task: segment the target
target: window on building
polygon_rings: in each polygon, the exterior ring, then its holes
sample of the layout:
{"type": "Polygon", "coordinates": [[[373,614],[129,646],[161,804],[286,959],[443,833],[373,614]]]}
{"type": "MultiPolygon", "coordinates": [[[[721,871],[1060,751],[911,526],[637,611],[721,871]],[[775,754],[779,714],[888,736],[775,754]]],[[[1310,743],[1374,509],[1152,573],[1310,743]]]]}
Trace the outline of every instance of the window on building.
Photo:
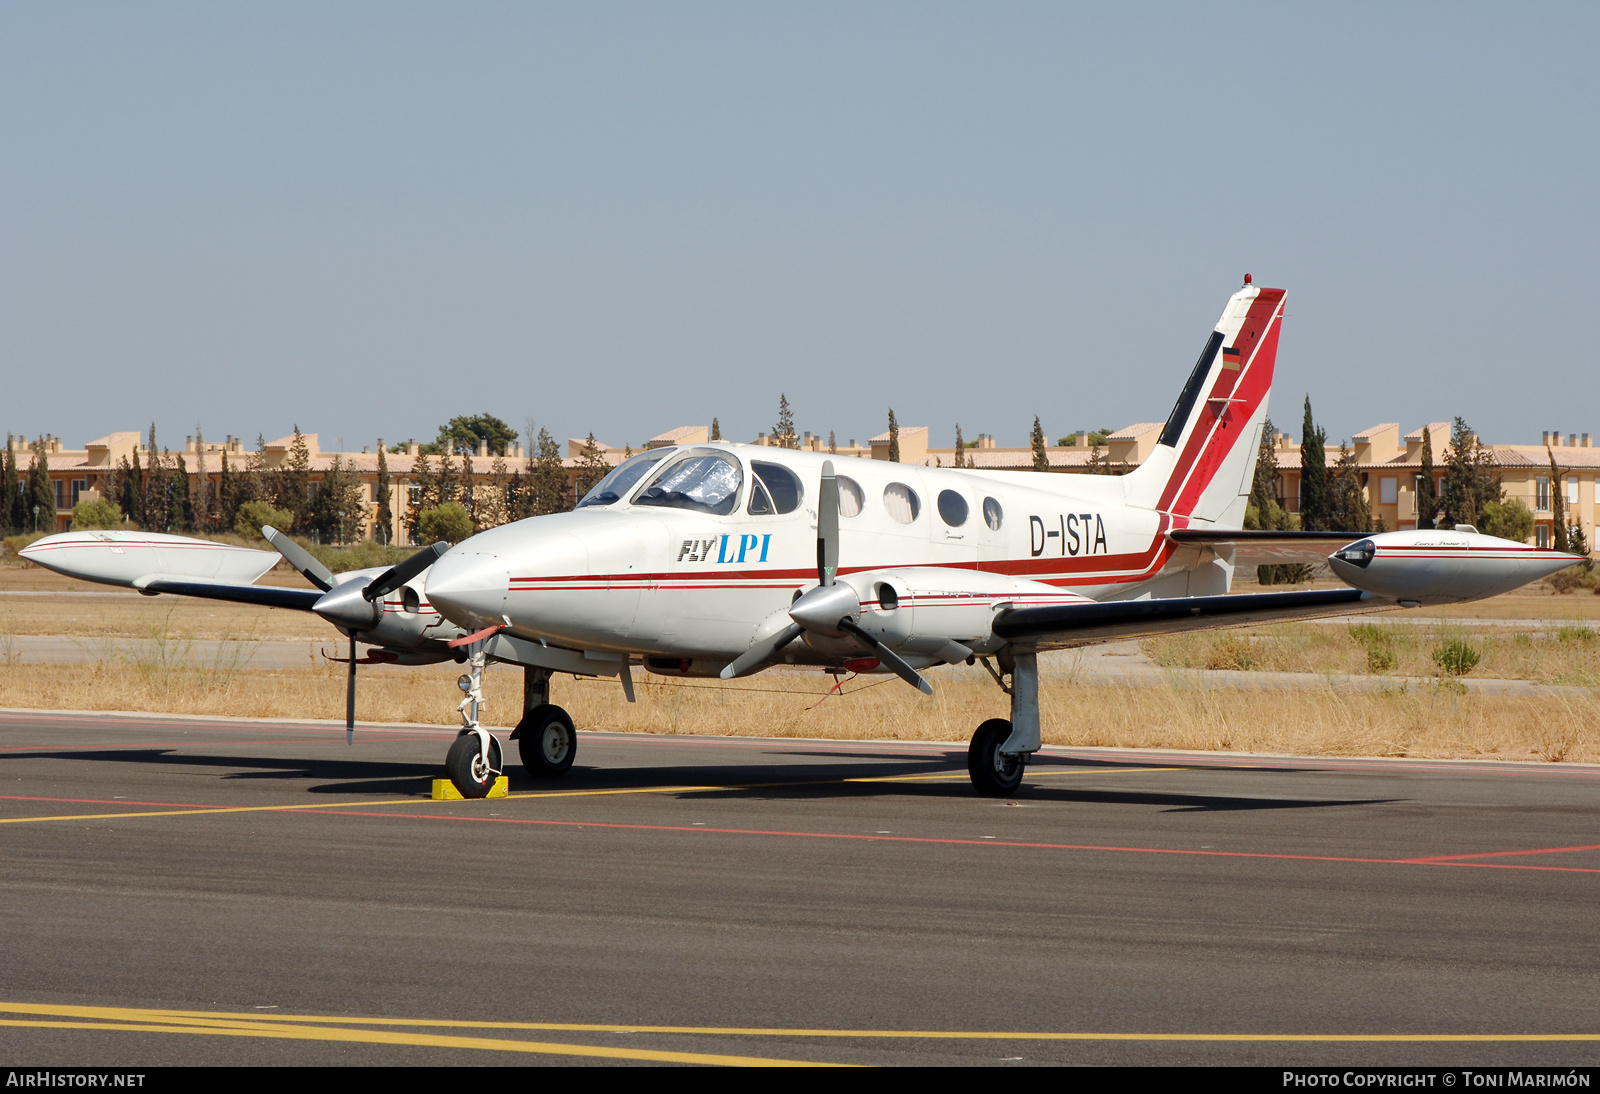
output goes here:
{"type": "Polygon", "coordinates": [[[54,504],[57,509],[65,508],[64,502],[65,498],[65,481],[60,479],[53,479],[52,482],[54,489],[55,499],[54,504]]]}
{"type": "Polygon", "coordinates": [[[1550,525],[1539,524],[1536,529],[1536,545],[1541,548],[1548,548],[1550,545],[1550,525]]]}
{"type": "Polygon", "coordinates": [[[1398,499],[1398,479],[1393,477],[1382,477],[1380,481],[1380,504],[1396,504],[1398,499]]]}
{"type": "Polygon", "coordinates": [[[81,494],[88,489],[88,481],[85,479],[73,479],[71,482],[71,504],[74,509],[79,502],[81,494]]]}
{"type": "Polygon", "coordinates": [[[1548,511],[1550,507],[1550,486],[1549,477],[1539,475],[1536,479],[1536,511],[1548,511]]]}
{"type": "Polygon", "coordinates": [[[1579,479],[1574,475],[1570,475],[1565,478],[1566,488],[1566,501],[1570,504],[1577,504],[1579,500],[1579,479]]]}

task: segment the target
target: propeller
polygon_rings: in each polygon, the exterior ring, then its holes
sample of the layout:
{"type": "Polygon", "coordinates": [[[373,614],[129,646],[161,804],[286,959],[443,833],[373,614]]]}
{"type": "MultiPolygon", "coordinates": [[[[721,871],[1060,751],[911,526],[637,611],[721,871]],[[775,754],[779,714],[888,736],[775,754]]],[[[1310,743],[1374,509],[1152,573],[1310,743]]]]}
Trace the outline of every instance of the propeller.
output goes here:
{"type": "Polygon", "coordinates": [[[799,597],[792,605],[789,614],[793,622],[767,638],[758,642],[722,670],[721,679],[732,679],[756,671],[806,630],[837,638],[852,634],[869,646],[881,663],[925,694],[932,694],[931,685],[897,654],[859,625],[860,603],[853,587],[836,583],[839,553],[839,513],[837,480],[832,460],[824,462],[818,498],[817,543],[818,585],[799,597]]]}
{"type": "Polygon", "coordinates": [[[331,589],[336,582],[332,572],[286,534],[266,524],[262,529],[263,535],[272,547],[276,550],[313,585],[325,592],[331,589]]]}
{"type": "Polygon", "coordinates": [[[376,578],[362,590],[362,596],[370,603],[411,581],[434,563],[440,557],[449,550],[450,544],[442,540],[420,550],[376,578]]]}

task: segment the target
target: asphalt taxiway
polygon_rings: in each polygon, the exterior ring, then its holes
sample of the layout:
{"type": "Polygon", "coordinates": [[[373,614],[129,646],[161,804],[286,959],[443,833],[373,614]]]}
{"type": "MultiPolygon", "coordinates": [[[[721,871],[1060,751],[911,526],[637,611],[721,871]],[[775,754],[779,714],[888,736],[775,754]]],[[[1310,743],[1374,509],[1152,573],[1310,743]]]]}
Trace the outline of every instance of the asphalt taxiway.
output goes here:
{"type": "Polygon", "coordinates": [[[1600,1058],[1600,960],[1594,915],[1600,893],[1600,767],[1298,758],[1046,748],[1014,800],[976,798],[966,782],[964,745],[580,733],[578,764],[565,780],[534,784],[513,765],[511,798],[473,802],[429,800],[452,729],[360,726],[354,748],[335,724],[0,711],[0,1055],[13,1064],[671,1062],[1594,1065],[1600,1058]]]}

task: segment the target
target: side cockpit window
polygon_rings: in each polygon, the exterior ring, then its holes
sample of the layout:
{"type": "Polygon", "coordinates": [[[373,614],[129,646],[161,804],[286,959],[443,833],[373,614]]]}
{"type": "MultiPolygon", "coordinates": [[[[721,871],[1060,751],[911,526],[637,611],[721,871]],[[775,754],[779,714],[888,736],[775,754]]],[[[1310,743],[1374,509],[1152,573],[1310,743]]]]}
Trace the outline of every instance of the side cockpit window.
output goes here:
{"type": "Polygon", "coordinates": [[[736,506],[743,476],[737,462],[723,455],[709,453],[689,457],[672,464],[660,472],[647,488],[633,499],[634,505],[685,509],[717,515],[729,515],[736,506]]]}
{"type": "Polygon", "coordinates": [[[784,514],[794,511],[799,505],[803,496],[803,487],[798,477],[783,465],[753,460],[752,465],[757,481],[753,484],[747,512],[753,515],[766,514],[784,514]]]}
{"type": "Polygon", "coordinates": [[[609,505],[618,501],[658,463],[665,454],[660,452],[643,453],[626,461],[613,470],[591,489],[578,504],[577,508],[596,505],[609,505]]]}

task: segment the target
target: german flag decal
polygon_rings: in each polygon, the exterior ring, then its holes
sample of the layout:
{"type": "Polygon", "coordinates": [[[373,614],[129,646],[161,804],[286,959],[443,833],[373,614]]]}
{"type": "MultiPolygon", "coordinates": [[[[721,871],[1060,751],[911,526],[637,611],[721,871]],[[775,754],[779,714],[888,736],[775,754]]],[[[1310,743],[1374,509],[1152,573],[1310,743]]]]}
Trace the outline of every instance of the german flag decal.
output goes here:
{"type": "Polygon", "coordinates": [[[1241,350],[1237,348],[1224,347],[1222,351],[1223,359],[1223,368],[1228,369],[1237,370],[1241,368],[1242,362],[1241,350]]]}

